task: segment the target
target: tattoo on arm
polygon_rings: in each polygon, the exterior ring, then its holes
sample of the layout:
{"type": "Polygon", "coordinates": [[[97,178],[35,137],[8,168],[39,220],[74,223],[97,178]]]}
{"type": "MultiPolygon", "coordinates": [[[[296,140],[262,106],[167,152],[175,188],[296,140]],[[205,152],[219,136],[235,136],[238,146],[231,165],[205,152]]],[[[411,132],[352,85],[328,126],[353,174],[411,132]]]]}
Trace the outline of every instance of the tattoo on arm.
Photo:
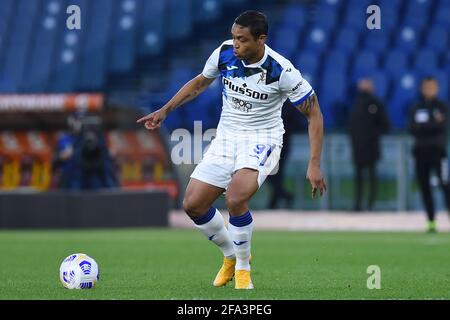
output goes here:
{"type": "Polygon", "coordinates": [[[307,99],[297,106],[296,106],[298,110],[307,116],[308,116],[311,110],[317,103],[317,98],[315,94],[312,94],[311,96],[307,98],[307,99]]]}

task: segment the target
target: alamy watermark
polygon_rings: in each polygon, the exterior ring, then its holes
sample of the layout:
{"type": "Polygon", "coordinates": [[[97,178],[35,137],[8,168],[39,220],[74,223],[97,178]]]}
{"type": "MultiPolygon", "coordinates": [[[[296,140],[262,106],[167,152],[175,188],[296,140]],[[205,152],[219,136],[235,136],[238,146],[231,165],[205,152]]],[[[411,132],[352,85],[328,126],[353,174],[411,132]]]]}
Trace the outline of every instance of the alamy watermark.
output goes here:
{"type": "Polygon", "coordinates": [[[202,121],[194,121],[194,130],[192,133],[186,129],[182,128],[175,129],[171,134],[170,139],[172,143],[171,155],[171,159],[174,165],[189,164],[198,164],[203,161],[210,164],[228,167],[233,167],[241,165],[257,168],[263,174],[267,175],[276,174],[278,170],[278,161],[281,148],[281,132],[268,130],[241,130],[238,132],[230,130],[218,130],[214,128],[209,129],[203,132],[202,121]],[[205,157],[206,151],[209,154],[205,157]]]}
{"type": "Polygon", "coordinates": [[[371,5],[367,7],[366,13],[371,15],[367,18],[366,23],[366,25],[369,30],[377,29],[381,29],[381,10],[379,6],[375,5],[371,5]]]}
{"type": "Polygon", "coordinates": [[[373,289],[381,289],[381,270],[379,266],[377,265],[369,265],[367,269],[367,274],[369,274],[370,275],[367,280],[366,284],[368,289],[372,290],[373,289]]]}
{"type": "Polygon", "coordinates": [[[69,5],[66,10],[66,13],[70,15],[66,18],[66,27],[70,30],[75,30],[73,29],[80,30],[81,28],[81,10],[79,6],[77,5],[69,5]]]}

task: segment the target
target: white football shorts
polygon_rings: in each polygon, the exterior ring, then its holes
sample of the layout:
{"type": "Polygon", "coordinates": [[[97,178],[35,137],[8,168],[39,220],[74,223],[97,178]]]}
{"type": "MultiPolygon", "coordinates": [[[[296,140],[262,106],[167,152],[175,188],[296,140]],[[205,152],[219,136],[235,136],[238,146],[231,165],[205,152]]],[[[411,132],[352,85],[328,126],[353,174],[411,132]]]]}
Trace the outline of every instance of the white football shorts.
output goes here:
{"type": "Polygon", "coordinates": [[[257,181],[260,188],[263,183],[269,174],[275,174],[278,170],[278,164],[282,146],[280,143],[276,143],[272,140],[254,136],[235,136],[231,137],[228,135],[225,137],[218,135],[211,143],[208,149],[203,156],[203,158],[193,171],[191,177],[209,184],[226,189],[231,181],[233,174],[238,170],[244,168],[249,168],[257,170],[259,172],[257,181]]]}

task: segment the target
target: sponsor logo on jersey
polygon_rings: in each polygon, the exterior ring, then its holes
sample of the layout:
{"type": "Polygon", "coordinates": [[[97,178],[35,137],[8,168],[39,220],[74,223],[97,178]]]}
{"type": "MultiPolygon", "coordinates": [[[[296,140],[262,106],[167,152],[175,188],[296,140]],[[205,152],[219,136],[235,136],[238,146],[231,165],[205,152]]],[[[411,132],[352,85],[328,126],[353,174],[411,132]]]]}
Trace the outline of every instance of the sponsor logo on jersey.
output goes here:
{"type": "Polygon", "coordinates": [[[260,100],[266,100],[268,99],[268,95],[267,93],[263,93],[253,90],[249,88],[242,87],[233,83],[233,82],[228,79],[224,77],[223,80],[223,85],[227,87],[229,89],[238,93],[260,100]]]}
{"type": "Polygon", "coordinates": [[[252,104],[250,102],[246,101],[233,97],[232,98],[232,105],[235,109],[249,113],[252,108],[252,104]]]}
{"type": "Polygon", "coordinates": [[[291,90],[294,91],[298,89],[301,84],[302,86],[303,80],[302,80],[291,90]]]}

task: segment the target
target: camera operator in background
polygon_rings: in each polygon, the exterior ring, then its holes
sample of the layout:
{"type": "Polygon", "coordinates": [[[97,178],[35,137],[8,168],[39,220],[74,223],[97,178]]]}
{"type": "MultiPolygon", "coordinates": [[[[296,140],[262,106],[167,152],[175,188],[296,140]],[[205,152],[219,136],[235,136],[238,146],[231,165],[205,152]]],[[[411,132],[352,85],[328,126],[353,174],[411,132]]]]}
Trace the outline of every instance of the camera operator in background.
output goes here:
{"type": "Polygon", "coordinates": [[[59,183],[59,188],[69,190],[87,190],[109,188],[113,188],[118,186],[118,182],[115,171],[113,160],[107,147],[106,140],[102,131],[100,118],[95,116],[87,116],[76,114],[70,116],[68,120],[70,133],[61,135],[57,143],[54,163],[55,167],[61,171],[59,183]]]}
{"type": "Polygon", "coordinates": [[[418,102],[412,106],[409,115],[409,124],[408,128],[414,139],[414,143],[412,152],[415,159],[416,169],[416,173],[420,188],[423,201],[425,205],[428,221],[428,232],[436,232],[435,213],[435,208],[430,185],[430,175],[433,170],[438,177],[440,186],[442,190],[447,208],[450,212],[450,195],[449,172],[447,153],[448,115],[448,107],[441,101],[437,97],[439,89],[439,85],[436,79],[432,77],[427,77],[422,80],[421,87],[421,96],[418,102]]]}

